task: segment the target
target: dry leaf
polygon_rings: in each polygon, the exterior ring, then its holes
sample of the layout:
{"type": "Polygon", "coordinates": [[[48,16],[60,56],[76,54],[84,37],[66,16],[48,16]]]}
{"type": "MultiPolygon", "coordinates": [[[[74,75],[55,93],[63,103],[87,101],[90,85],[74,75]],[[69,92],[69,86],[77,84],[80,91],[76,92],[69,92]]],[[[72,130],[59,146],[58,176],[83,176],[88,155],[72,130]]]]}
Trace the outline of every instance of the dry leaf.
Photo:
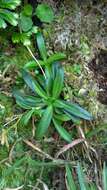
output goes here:
{"type": "Polygon", "coordinates": [[[66,145],[62,148],[56,153],[56,158],[58,158],[60,154],[64,153],[66,151],[71,148],[72,148],[76,145],[80,143],[85,141],[85,139],[81,138],[82,139],[77,139],[73,141],[69,144],[66,145]]]}

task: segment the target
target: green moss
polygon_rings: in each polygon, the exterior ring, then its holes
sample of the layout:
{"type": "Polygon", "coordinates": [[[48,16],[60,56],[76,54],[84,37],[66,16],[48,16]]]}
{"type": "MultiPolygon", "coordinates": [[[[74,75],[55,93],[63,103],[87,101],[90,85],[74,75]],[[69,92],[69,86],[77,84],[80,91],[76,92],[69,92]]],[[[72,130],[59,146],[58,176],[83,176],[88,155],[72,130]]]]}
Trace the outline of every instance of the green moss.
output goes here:
{"type": "Polygon", "coordinates": [[[30,60],[32,59],[29,54],[29,53],[26,48],[22,45],[18,46],[15,46],[15,47],[11,49],[11,46],[9,52],[6,51],[8,51],[6,48],[2,54],[1,53],[0,60],[0,70],[2,71],[9,65],[13,65],[18,68],[20,68],[24,66],[24,64],[25,64],[30,60]]]}
{"type": "Polygon", "coordinates": [[[13,114],[13,108],[12,110],[13,104],[13,99],[1,93],[0,94],[0,103],[1,111],[3,109],[4,110],[2,115],[0,117],[0,123],[2,121],[7,117],[11,117],[13,114]]]}

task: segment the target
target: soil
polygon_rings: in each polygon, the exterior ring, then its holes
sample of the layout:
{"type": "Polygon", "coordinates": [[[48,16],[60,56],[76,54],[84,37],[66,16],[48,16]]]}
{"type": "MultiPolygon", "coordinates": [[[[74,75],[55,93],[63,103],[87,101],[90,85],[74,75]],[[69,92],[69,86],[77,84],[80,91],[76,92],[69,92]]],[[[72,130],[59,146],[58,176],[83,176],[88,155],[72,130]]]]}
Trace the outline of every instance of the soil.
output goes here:
{"type": "Polygon", "coordinates": [[[94,77],[96,78],[98,85],[99,89],[98,96],[98,100],[103,104],[107,105],[107,51],[105,50],[100,50],[100,51],[98,54],[97,52],[95,56],[89,64],[89,66],[90,70],[94,73],[94,77]]]}
{"type": "Polygon", "coordinates": [[[56,169],[57,170],[53,173],[52,180],[53,186],[55,190],[66,190],[65,179],[65,172],[63,168],[60,168],[60,170],[56,169]]]}

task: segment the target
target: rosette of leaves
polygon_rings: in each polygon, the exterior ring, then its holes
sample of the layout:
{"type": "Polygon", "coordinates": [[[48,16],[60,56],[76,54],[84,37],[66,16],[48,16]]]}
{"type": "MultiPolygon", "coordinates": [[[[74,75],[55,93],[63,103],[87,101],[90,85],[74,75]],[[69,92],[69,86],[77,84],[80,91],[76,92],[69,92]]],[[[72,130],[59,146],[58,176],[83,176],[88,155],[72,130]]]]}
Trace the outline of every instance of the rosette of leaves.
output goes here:
{"type": "Polygon", "coordinates": [[[14,26],[16,26],[18,22],[18,14],[12,11],[15,10],[16,7],[20,4],[20,0],[0,0],[0,28],[6,28],[7,24],[8,23],[14,26]]]}
{"type": "Polygon", "coordinates": [[[22,76],[26,84],[31,90],[33,94],[34,95],[26,95],[22,93],[18,90],[14,90],[13,93],[14,98],[15,96],[16,102],[16,103],[26,111],[23,115],[21,119],[22,124],[26,126],[30,119],[33,115],[38,115],[40,119],[38,121],[38,125],[36,129],[36,137],[37,139],[41,139],[46,133],[49,127],[49,126],[53,125],[58,132],[62,138],[69,142],[71,142],[71,134],[62,126],[63,122],[71,120],[74,122],[78,122],[81,120],[79,119],[91,120],[92,118],[91,114],[87,112],[87,111],[76,104],[71,102],[65,101],[61,97],[61,93],[63,88],[64,76],[64,72],[62,67],[59,63],[55,63],[54,65],[53,63],[50,72],[46,69],[46,74],[47,78],[46,79],[42,76],[40,76],[35,80],[27,70],[23,69],[22,72],[22,76]]]}

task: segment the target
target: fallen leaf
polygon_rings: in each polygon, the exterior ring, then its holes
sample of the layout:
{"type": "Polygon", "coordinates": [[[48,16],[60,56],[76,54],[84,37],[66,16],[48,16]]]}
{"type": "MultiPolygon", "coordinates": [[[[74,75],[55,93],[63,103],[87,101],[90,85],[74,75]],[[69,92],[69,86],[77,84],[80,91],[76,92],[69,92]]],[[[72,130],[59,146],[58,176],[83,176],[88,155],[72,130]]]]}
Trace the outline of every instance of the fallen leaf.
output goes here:
{"type": "Polygon", "coordinates": [[[69,144],[66,145],[62,148],[56,153],[56,158],[58,158],[60,154],[64,153],[66,151],[71,148],[72,148],[76,145],[80,143],[85,141],[85,139],[81,138],[82,139],[77,139],[73,141],[69,144]]]}

